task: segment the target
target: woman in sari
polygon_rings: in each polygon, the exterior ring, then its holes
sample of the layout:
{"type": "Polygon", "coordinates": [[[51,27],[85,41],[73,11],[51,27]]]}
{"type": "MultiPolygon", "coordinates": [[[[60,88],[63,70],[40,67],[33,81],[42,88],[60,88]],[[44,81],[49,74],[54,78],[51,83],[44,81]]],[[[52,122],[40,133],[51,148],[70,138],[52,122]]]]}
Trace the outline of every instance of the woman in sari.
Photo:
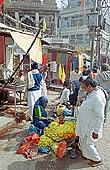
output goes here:
{"type": "Polygon", "coordinates": [[[41,96],[36,102],[34,106],[33,117],[33,122],[34,126],[38,127],[39,129],[43,129],[42,130],[50,124],[50,120],[55,120],[53,118],[49,117],[48,116],[45,110],[46,107],[48,103],[48,99],[44,96],[41,96]]]}

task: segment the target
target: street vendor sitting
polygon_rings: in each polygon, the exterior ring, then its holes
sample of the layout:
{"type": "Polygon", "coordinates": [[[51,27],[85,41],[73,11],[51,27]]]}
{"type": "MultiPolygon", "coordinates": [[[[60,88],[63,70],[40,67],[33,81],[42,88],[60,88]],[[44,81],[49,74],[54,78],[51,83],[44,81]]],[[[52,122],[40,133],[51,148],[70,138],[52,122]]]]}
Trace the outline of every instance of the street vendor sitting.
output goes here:
{"type": "Polygon", "coordinates": [[[44,96],[41,96],[36,102],[34,106],[33,117],[33,122],[34,126],[38,127],[39,129],[43,129],[42,130],[50,124],[50,121],[53,121],[54,119],[50,117],[48,117],[46,112],[45,109],[48,103],[48,99],[44,96]]]}

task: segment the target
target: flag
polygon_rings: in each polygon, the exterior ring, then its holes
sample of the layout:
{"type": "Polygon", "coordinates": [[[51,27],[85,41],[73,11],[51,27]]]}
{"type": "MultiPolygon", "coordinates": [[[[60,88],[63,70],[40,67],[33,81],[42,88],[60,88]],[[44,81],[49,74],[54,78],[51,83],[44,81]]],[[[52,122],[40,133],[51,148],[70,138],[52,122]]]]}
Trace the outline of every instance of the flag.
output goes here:
{"type": "Polygon", "coordinates": [[[83,7],[83,16],[86,16],[86,12],[85,5],[85,1],[83,0],[81,0],[81,3],[83,7]]]}
{"type": "Polygon", "coordinates": [[[63,84],[64,84],[65,78],[65,74],[64,67],[63,65],[62,72],[62,79],[61,79],[63,84]]]}
{"type": "Polygon", "coordinates": [[[3,15],[1,7],[4,1],[5,0],[0,0],[0,14],[3,15]]]}
{"type": "Polygon", "coordinates": [[[46,29],[46,22],[44,17],[43,22],[43,33],[46,29]]]}

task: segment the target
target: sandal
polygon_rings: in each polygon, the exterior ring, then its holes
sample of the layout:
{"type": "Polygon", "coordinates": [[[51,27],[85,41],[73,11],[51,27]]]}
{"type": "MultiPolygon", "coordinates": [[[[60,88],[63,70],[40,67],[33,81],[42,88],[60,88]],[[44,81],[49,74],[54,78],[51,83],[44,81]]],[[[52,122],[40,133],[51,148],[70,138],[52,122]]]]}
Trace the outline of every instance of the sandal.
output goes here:
{"type": "Polygon", "coordinates": [[[96,167],[102,164],[102,161],[91,161],[87,164],[90,165],[92,167],[96,167]]]}

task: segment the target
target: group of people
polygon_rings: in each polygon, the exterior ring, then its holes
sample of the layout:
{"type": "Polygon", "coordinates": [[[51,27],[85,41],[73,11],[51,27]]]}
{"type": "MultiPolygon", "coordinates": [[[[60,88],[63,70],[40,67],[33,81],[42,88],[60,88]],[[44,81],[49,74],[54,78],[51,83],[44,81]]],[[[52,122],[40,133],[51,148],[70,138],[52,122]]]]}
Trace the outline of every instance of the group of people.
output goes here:
{"type": "MultiPolygon", "coordinates": [[[[100,73],[97,73],[96,68],[93,69],[94,75],[85,65],[82,72],[79,71],[79,68],[77,68],[71,73],[70,80],[66,80],[64,83],[64,88],[60,97],[60,102],[61,104],[69,102],[73,107],[73,117],[74,115],[74,108],[79,100],[81,101],[81,104],[79,108],[76,127],[76,135],[78,136],[79,142],[79,147],[82,152],[83,157],[90,160],[89,163],[90,166],[96,166],[101,164],[102,162],[100,155],[99,155],[94,144],[96,140],[100,139],[102,136],[103,125],[104,121],[106,121],[109,108],[110,94],[110,74],[109,65],[107,64],[102,64],[101,71],[100,73]],[[73,92],[71,93],[71,88],[73,92]]],[[[42,85],[43,87],[44,85],[46,89],[45,80],[46,75],[44,76],[39,72],[38,65],[37,63],[33,63],[31,71],[28,72],[28,79],[27,83],[28,87],[28,101],[30,116],[30,120],[34,122],[32,123],[39,128],[43,130],[46,126],[48,126],[50,122],[54,120],[53,118],[49,117],[48,116],[45,110],[46,106],[47,106],[48,100],[46,97],[46,95],[41,93],[42,85]]]]}
{"type": "Polygon", "coordinates": [[[53,118],[49,117],[46,112],[45,109],[48,103],[47,95],[46,82],[45,84],[46,74],[47,69],[46,66],[43,74],[42,71],[38,69],[38,64],[33,62],[31,71],[28,72],[27,84],[28,92],[28,98],[29,112],[30,114],[29,119],[33,122],[34,126],[35,126],[43,131],[44,128],[49,125],[50,122],[53,121],[53,118]]]}
{"type": "Polygon", "coordinates": [[[110,102],[110,74],[109,65],[105,63],[106,64],[102,64],[101,71],[102,72],[98,73],[97,72],[95,67],[93,71],[95,74],[89,71],[85,65],[82,74],[77,67],[75,71],[74,70],[71,74],[70,80],[68,80],[64,83],[65,87],[62,93],[61,98],[61,102],[64,103],[64,101],[69,101],[73,106],[73,113],[74,111],[74,107],[79,100],[81,101],[81,104],[79,108],[78,113],[76,128],[76,135],[78,136],[79,142],[79,147],[82,152],[83,157],[89,160],[89,165],[94,167],[100,165],[102,162],[101,158],[98,153],[94,144],[94,142],[102,137],[103,123],[106,122],[107,116],[108,110],[109,112],[110,102]],[[71,86],[76,83],[73,94],[69,94],[71,93],[71,86]]]}

